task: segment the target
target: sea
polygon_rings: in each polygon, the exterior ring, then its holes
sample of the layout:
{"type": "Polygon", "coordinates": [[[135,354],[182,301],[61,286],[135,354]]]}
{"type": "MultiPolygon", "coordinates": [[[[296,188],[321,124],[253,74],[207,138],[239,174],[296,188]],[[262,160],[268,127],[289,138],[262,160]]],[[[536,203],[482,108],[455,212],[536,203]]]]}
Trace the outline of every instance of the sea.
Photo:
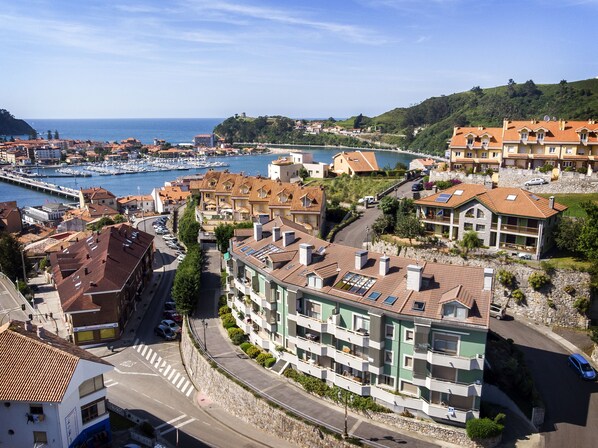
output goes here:
{"type": "MultiPolygon", "coordinates": [[[[194,135],[205,133],[211,133],[216,125],[222,122],[222,118],[199,118],[195,119],[25,119],[43,137],[49,129],[52,133],[58,131],[60,138],[109,142],[122,140],[133,137],[145,144],[151,144],[155,138],[164,140],[173,144],[192,143],[194,135]]],[[[99,176],[96,172],[92,177],[48,178],[43,181],[77,189],[98,186],[108,189],[117,196],[140,194],[150,194],[153,189],[164,185],[164,182],[174,180],[184,175],[204,173],[206,168],[183,171],[179,170],[109,176],[99,176]]],[[[240,156],[210,157],[208,161],[220,161],[226,163],[228,167],[216,168],[222,170],[227,169],[231,172],[267,176],[267,165],[285,153],[276,153],[240,156]]],[[[0,181],[0,202],[16,200],[19,207],[39,205],[49,202],[64,202],[64,199],[0,181]]],[[[419,156],[395,151],[377,151],[376,156],[379,167],[394,167],[398,161],[408,165],[410,161],[419,156]]],[[[338,147],[297,146],[284,146],[285,152],[297,149],[314,153],[314,161],[319,162],[332,163],[332,157],[340,151],[338,147]]],[[[57,168],[43,168],[35,171],[42,175],[53,173],[57,168]]]]}

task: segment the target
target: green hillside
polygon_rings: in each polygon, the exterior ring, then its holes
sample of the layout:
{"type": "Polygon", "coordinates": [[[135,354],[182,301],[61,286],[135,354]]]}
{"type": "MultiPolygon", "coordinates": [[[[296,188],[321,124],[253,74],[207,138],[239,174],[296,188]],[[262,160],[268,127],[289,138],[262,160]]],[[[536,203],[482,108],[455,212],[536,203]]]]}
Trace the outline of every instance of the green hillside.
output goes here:
{"type": "Polygon", "coordinates": [[[475,87],[469,91],[445,96],[429,98],[417,105],[407,108],[398,108],[367,120],[368,124],[378,126],[383,133],[382,141],[397,144],[403,148],[442,155],[446,147],[446,141],[451,138],[453,126],[501,126],[504,118],[515,120],[532,118],[541,119],[546,115],[570,120],[579,119],[598,118],[598,78],[568,83],[564,80],[557,84],[537,85],[531,80],[521,84],[511,82],[505,86],[486,89],[475,87]]]}
{"type": "Polygon", "coordinates": [[[9,136],[26,135],[30,135],[35,132],[33,128],[27,123],[23,120],[17,119],[11,114],[6,110],[0,108],[0,136],[9,136]]]}

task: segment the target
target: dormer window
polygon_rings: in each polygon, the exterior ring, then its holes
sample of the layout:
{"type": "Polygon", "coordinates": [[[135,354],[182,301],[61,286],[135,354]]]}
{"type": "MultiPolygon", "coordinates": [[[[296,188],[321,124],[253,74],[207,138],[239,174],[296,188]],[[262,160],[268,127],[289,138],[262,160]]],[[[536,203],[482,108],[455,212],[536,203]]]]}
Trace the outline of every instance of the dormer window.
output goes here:
{"type": "Polygon", "coordinates": [[[528,139],[528,131],[526,130],[522,130],[521,133],[521,140],[525,140],[524,141],[528,139]]]}
{"type": "Polygon", "coordinates": [[[247,194],[249,191],[249,189],[247,185],[243,185],[240,189],[240,190],[242,194],[247,194]]]}
{"type": "Polygon", "coordinates": [[[467,318],[468,314],[468,309],[457,302],[451,302],[443,305],[443,317],[461,319],[467,318]]]}
{"type": "Polygon", "coordinates": [[[474,142],[474,137],[472,136],[468,136],[467,139],[467,146],[473,146],[474,142]]]}
{"type": "Polygon", "coordinates": [[[225,183],[224,186],[225,190],[227,190],[227,191],[231,190],[232,186],[233,185],[229,182],[225,183]]]}
{"type": "Polygon", "coordinates": [[[544,138],[545,134],[544,135],[544,131],[538,131],[537,136],[537,138],[538,142],[542,142],[544,138]]]}
{"type": "Polygon", "coordinates": [[[282,203],[286,203],[288,199],[288,196],[284,193],[280,193],[279,196],[279,201],[282,203]]]}
{"type": "Polygon", "coordinates": [[[317,289],[321,289],[323,284],[323,282],[322,278],[321,278],[316,275],[312,273],[308,274],[307,273],[308,287],[317,289]]]}
{"type": "Polygon", "coordinates": [[[311,206],[312,202],[307,196],[304,196],[302,199],[302,203],[303,207],[307,207],[306,208],[311,206]]]}
{"type": "Polygon", "coordinates": [[[580,141],[583,143],[587,143],[587,139],[588,135],[586,131],[582,131],[580,134],[580,141]]]}
{"type": "Polygon", "coordinates": [[[266,191],[262,188],[261,187],[258,191],[258,197],[261,198],[265,198],[266,196],[266,191]]]}

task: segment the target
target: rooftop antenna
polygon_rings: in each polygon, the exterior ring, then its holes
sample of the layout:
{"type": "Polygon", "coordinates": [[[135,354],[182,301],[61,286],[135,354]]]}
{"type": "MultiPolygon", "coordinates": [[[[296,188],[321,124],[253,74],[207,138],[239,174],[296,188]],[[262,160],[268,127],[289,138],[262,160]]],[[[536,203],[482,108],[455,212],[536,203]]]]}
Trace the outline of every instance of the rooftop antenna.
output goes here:
{"type": "Polygon", "coordinates": [[[547,122],[550,121],[550,116],[548,115],[546,115],[543,117],[545,122],[546,120],[547,122]]]}

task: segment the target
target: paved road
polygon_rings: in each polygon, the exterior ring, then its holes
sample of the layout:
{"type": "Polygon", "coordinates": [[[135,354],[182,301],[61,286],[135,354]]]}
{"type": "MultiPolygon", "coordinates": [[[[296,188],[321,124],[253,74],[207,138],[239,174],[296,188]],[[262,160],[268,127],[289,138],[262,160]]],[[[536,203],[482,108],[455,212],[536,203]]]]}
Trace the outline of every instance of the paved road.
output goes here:
{"type": "Polygon", "coordinates": [[[546,407],[545,422],[541,429],[544,440],[545,447],[585,446],[589,447],[598,445],[598,382],[584,382],[574,374],[567,364],[567,357],[569,353],[562,345],[516,320],[497,321],[492,319],[490,328],[506,338],[511,338],[524,353],[527,364],[530,369],[546,407]]]}
{"type": "MultiPolygon", "coordinates": [[[[312,417],[341,432],[344,427],[344,410],[313,397],[274,373],[265,370],[252,360],[245,357],[239,357],[235,352],[242,353],[238,348],[233,346],[219,324],[216,309],[216,300],[220,293],[220,255],[217,250],[206,251],[206,268],[202,274],[202,299],[213,299],[201,301],[195,318],[207,318],[208,324],[206,332],[207,348],[217,362],[255,388],[264,392],[271,400],[289,404],[297,413],[312,417]]],[[[405,435],[389,428],[376,425],[358,415],[350,414],[348,422],[349,434],[374,442],[377,447],[394,447],[398,445],[418,448],[438,446],[434,441],[422,440],[415,434],[405,435]]],[[[200,319],[192,319],[191,323],[196,329],[195,333],[201,336],[203,332],[200,319]]]]}
{"type": "MultiPolygon", "coordinates": [[[[367,231],[365,229],[371,229],[374,222],[382,213],[378,208],[376,204],[365,210],[362,217],[346,227],[337,233],[334,238],[334,243],[341,244],[348,246],[355,247],[360,249],[365,247],[366,239],[371,242],[371,230],[367,231]]],[[[391,195],[398,198],[413,198],[411,189],[413,182],[409,182],[399,187],[391,195]]]]}
{"type": "Polygon", "coordinates": [[[0,325],[12,320],[27,321],[29,312],[33,314],[33,310],[29,307],[26,307],[27,311],[22,311],[21,306],[23,303],[16,291],[13,283],[8,279],[3,276],[0,276],[0,325]]]}

